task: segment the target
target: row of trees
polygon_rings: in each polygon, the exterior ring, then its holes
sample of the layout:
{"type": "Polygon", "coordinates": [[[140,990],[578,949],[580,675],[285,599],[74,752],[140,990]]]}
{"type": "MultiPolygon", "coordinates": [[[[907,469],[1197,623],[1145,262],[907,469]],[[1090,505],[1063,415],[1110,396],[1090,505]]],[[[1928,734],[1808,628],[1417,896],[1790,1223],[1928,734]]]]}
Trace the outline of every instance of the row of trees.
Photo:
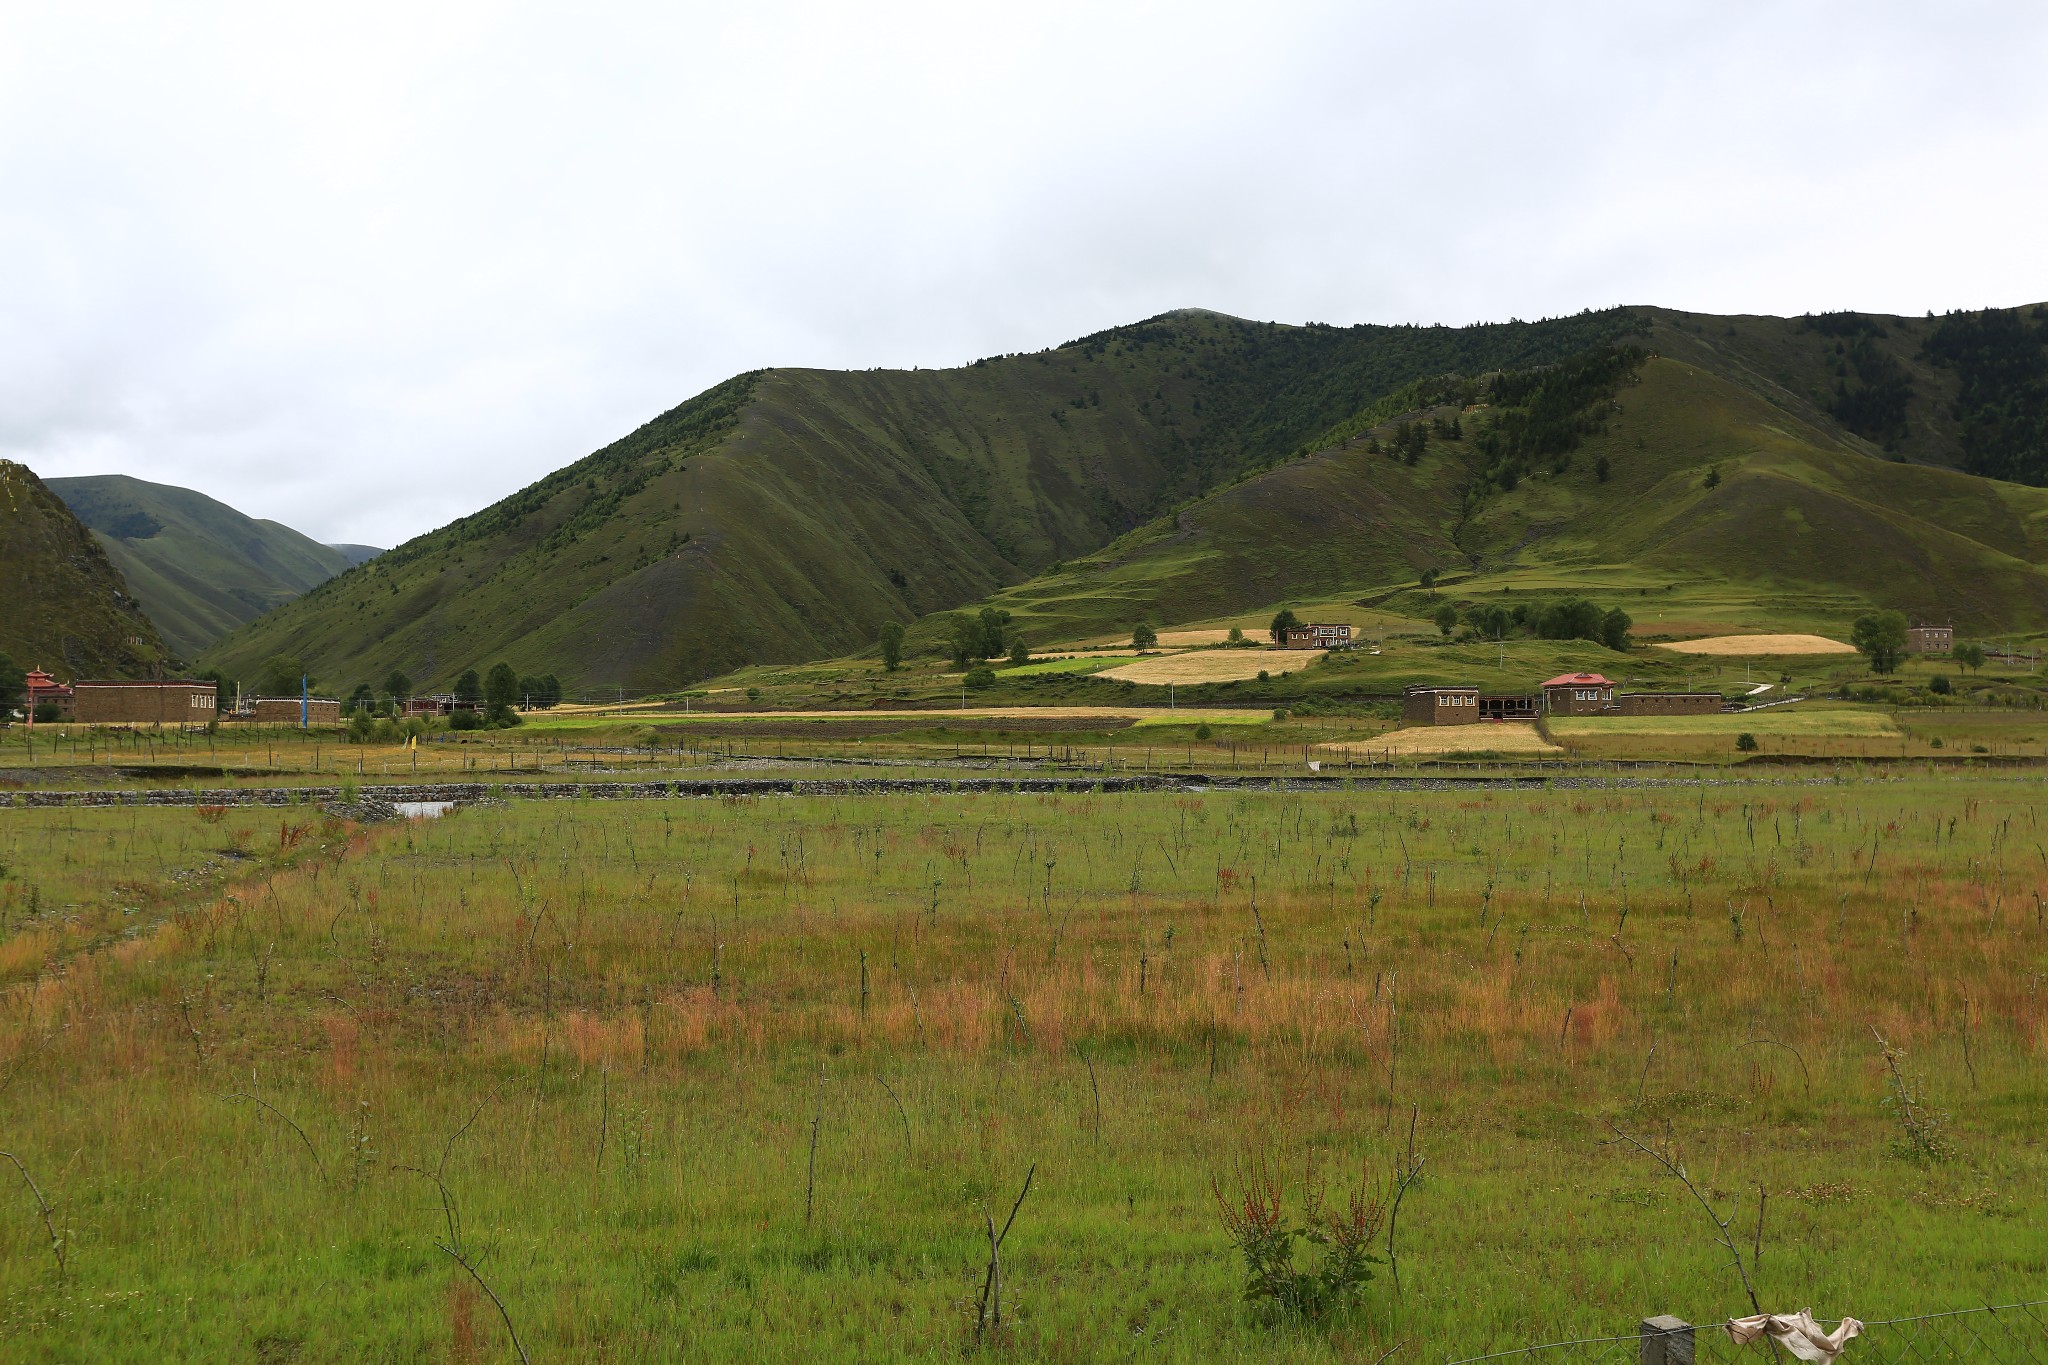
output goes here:
{"type": "MultiPolygon", "coordinates": [[[[562,701],[562,686],[555,675],[521,675],[507,663],[501,661],[482,674],[473,668],[465,671],[454,684],[453,697],[466,708],[482,708],[482,724],[517,725],[517,711],[551,709],[562,701]]],[[[394,669],[384,678],[381,693],[368,683],[359,684],[349,699],[348,709],[375,714],[390,714],[403,710],[405,703],[417,695],[412,681],[402,670],[394,669]]],[[[455,716],[474,715],[475,711],[457,711],[455,716]]],[[[467,723],[455,722],[457,728],[468,728],[467,723]]]]}
{"type": "Polygon", "coordinates": [[[1574,597],[1544,604],[1517,604],[1512,609],[1498,604],[1477,604],[1461,611],[1447,602],[1435,612],[1435,625],[1447,637],[1463,622],[1483,639],[1501,641],[1516,633],[1547,640],[1581,639],[1598,642],[1615,651],[1627,650],[1633,619],[1618,606],[1603,612],[1592,600],[1574,597]]]}

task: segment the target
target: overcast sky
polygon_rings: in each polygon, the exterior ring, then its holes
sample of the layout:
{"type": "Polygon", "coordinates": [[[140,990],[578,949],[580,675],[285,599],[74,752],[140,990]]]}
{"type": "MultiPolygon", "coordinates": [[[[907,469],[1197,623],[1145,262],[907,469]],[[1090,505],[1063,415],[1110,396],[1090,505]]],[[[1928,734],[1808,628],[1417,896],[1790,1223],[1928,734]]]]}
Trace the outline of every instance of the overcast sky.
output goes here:
{"type": "Polygon", "coordinates": [[[1279,321],[1466,322],[1647,302],[1708,311],[1936,310],[2048,299],[2048,5],[1431,4],[709,5],[112,6],[0,2],[0,452],[47,476],[117,472],[192,487],[325,540],[392,545],[503,496],[733,372],[760,366],[940,366],[1049,344],[1184,305],[1279,321]]]}

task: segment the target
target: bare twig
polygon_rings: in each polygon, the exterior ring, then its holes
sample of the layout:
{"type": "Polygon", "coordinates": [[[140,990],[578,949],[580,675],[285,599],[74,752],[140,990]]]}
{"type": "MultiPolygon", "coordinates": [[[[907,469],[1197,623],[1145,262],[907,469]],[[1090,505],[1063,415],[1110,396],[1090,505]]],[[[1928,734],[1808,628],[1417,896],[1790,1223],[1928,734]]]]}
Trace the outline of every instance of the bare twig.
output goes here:
{"type": "Polygon", "coordinates": [[[1766,1045],[1780,1048],[1791,1053],[1800,1064],[1807,1094],[1811,1095],[1811,1081],[1810,1072],[1799,1051],[1788,1044],[1770,1037],[1760,1036],[1739,1045],[1743,1047],[1766,1045]]]}
{"type": "Polygon", "coordinates": [[[985,1328],[992,1327],[999,1331],[1001,1327],[1001,1281],[1000,1250],[1032,1185],[1036,1166],[1035,1161],[1027,1172],[1027,1177],[1000,1232],[995,1227],[986,1206],[983,1211],[990,1248],[990,1257],[978,1309],[976,1335],[978,1341],[985,1328]]]}
{"type": "Polygon", "coordinates": [[[1093,1135],[1094,1144],[1099,1147],[1101,1124],[1101,1104],[1096,1072],[1091,1057],[1077,1044],[1076,1049],[1087,1068],[1089,1076],[1093,1101],[1094,1130],[1093,1135]]]}
{"type": "Polygon", "coordinates": [[[244,1092],[236,1092],[223,1097],[230,1102],[250,1102],[275,1116],[296,1133],[314,1160],[322,1183],[327,1181],[323,1160],[303,1128],[286,1113],[258,1095],[244,1092]]]}
{"type": "Polygon", "coordinates": [[[1662,1153],[1610,1122],[1609,1126],[1619,1140],[1650,1156],[1681,1182],[1694,1197],[1716,1226],[1719,1240],[1727,1249],[1754,1312],[1762,1312],[1748,1269],[1744,1264],[1730,1231],[1730,1220],[1721,1217],[1689,1177],[1681,1164],[1675,1163],[1662,1153]]]}
{"type": "Polygon", "coordinates": [[[825,1067],[820,1063],[814,1117],[810,1135],[807,1175],[805,1222],[808,1227],[813,1220],[816,1158],[822,1116],[825,1067]]]}
{"type": "Polygon", "coordinates": [[[51,1252],[57,1264],[59,1279],[64,1277],[66,1270],[66,1254],[63,1242],[54,1225],[54,1210],[19,1158],[10,1152],[0,1152],[7,1159],[14,1164],[37,1201],[40,1214],[50,1240],[51,1252]]]}
{"type": "Polygon", "coordinates": [[[1418,1180],[1426,1163],[1426,1157],[1418,1157],[1414,1151],[1414,1127],[1419,1106],[1412,1106],[1407,1156],[1397,1174],[1396,1189],[1389,1209],[1386,1242],[1387,1255],[1390,1272],[1398,1296],[1401,1292],[1395,1237],[1399,1210],[1408,1188],[1418,1180]]]}
{"type": "Polygon", "coordinates": [[[530,1365],[530,1357],[519,1338],[506,1305],[481,1275],[467,1249],[462,1245],[460,1233],[460,1216],[452,1196],[440,1175],[412,1166],[396,1166],[395,1168],[417,1174],[435,1184],[441,1197],[448,1238],[446,1242],[436,1240],[434,1244],[467,1272],[500,1313],[513,1346],[523,1365],[530,1365]]]}
{"type": "Polygon", "coordinates": [[[876,1079],[894,1103],[903,1127],[906,1155],[910,1154],[913,1148],[910,1120],[900,1098],[886,1079],[877,1072],[876,1079]]]}

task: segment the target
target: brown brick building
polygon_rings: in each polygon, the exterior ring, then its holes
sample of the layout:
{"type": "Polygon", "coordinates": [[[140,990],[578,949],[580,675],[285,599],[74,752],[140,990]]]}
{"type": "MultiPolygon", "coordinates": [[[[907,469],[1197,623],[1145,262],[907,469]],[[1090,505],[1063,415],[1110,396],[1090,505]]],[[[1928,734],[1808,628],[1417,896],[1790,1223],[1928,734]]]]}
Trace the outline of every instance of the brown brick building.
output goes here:
{"type": "Polygon", "coordinates": [[[80,723],[114,723],[179,725],[212,723],[217,717],[216,685],[212,682],[186,681],[107,681],[81,680],[72,684],[67,718],[80,723]]]}
{"type": "MultiPolygon", "coordinates": [[[[297,697],[257,697],[246,700],[243,710],[232,717],[270,724],[296,725],[302,720],[301,699],[297,697]]],[[[341,717],[341,702],[330,698],[310,698],[305,702],[304,717],[309,724],[339,724],[341,717]]]]}
{"type": "Polygon", "coordinates": [[[1404,694],[1404,721],[1409,724],[1440,725],[1476,723],[1480,720],[1479,693],[1477,687],[1416,685],[1406,688],[1404,694]]]}
{"type": "Polygon", "coordinates": [[[1353,629],[1349,624],[1320,623],[1296,625],[1288,629],[1284,647],[1290,649],[1326,649],[1347,647],[1352,643],[1353,629]]]}
{"type": "Polygon", "coordinates": [[[1540,685],[1546,713],[1557,715],[1581,715],[1604,714],[1615,711],[1614,684],[1602,675],[1589,673],[1559,675],[1540,685]]]}
{"type": "Polygon", "coordinates": [[[1636,693],[1621,695],[1618,700],[1620,716],[1659,716],[1705,714],[1718,714],[1726,708],[1725,699],[1718,693],[1636,693]]]}
{"type": "Polygon", "coordinates": [[[1906,651],[1915,654],[1946,654],[1952,651],[1954,643],[1954,632],[1952,626],[1923,624],[1910,627],[1906,633],[1906,651]]]}

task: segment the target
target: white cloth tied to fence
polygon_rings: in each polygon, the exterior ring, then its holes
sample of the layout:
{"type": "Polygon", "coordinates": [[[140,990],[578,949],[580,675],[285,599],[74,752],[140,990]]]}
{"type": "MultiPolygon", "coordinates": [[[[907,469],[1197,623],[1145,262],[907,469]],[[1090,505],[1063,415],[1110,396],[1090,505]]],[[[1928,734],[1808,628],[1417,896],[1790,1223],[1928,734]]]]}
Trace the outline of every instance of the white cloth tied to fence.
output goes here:
{"type": "Polygon", "coordinates": [[[1844,1317],[1832,1333],[1825,1332],[1806,1308],[1795,1314],[1763,1314],[1730,1320],[1726,1325],[1730,1337],[1738,1345],[1750,1344],[1766,1334],[1800,1360],[1827,1364],[1835,1361],[1849,1341],[1862,1331],[1863,1323],[1852,1317],[1844,1317]]]}

